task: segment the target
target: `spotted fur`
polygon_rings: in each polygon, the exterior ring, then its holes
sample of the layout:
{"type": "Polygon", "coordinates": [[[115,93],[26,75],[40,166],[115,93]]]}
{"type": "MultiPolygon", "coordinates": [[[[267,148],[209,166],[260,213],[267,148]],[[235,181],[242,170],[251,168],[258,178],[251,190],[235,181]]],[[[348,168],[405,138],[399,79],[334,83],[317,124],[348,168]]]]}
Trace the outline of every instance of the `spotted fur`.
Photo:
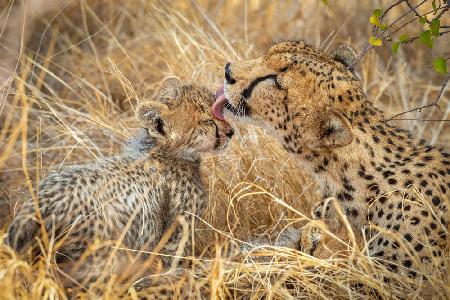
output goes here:
{"type": "MultiPolygon", "coordinates": [[[[368,254],[394,271],[405,273],[413,277],[419,274],[430,274],[446,268],[444,254],[448,250],[450,171],[450,159],[448,153],[413,138],[409,132],[386,122],[383,112],[375,107],[367,98],[356,75],[347,68],[354,59],[354,51],[343,45],[330,56],[302,42],[281,42],[272,46],[266,54],[255,59],[236,61],[227,64],[224,89],[225,103],[225,117],[237,117],[240,121],[250,122],[263,127],[280,140],[286,150],[295,155],[299,163],[316,179],[324,199],[313,211],[313,218],[323,220],[331,232],[342,238],[348,238],[343,221],[339,216],[340,209],[345,214],[362,248],[365,239],[368,243],[368,254]],[[337,202],[339,210],[333,207],[330,197],[334,198],[337,202]]],[[[302,249],[320,257],[328,257],[337,251],[315,228],[306,228],[301,238],[302,249]]]]}
{"type": "MultiPolygon", "coordinates": [[[[189,230],[194,215],[201,215],[206,205],[207,197],[200,173],[201,156],[222,150],[227,146],[233,132],[227,123],[214,119],[209,111],[215,96],[206,89],[193,85],[182,85],[178,80],[168,79],[161,90],[158,102],[145,102],[139,105],[136,112],[137,119],[144,128],[139,136],[133,138],[121,154],[89,164],[71,167],[50,175],[40,184],[37,201],[30,200],[25,203],[9,227],[6,241],[15,250],[22,252],[35,241],[35,237],[42,237],[43,229],[48,237],[55,240],[55,257],[62,270],[81,283],[88,283],[114,272],[120,274],[130,263],[128,257],[131,252],[113,250],[113,245],[136,250],[154,251],[164,234],[175,226],[174,230],[160,252],[167,255],[189,255],[191,248],[190,243],[189,230]],[[176,252],[179,246],[184,247],[184,251],[176,252]],[[110,268],[106,268],[107,260],[111,260],[110,268]],[[184,221],[177,227],[176,221],[184,221]]],[[[137,265],[145,259],[147,255],[140,255],[137,265]]],[[[163,259],[167,266],[171,259],[163,259]]]]}

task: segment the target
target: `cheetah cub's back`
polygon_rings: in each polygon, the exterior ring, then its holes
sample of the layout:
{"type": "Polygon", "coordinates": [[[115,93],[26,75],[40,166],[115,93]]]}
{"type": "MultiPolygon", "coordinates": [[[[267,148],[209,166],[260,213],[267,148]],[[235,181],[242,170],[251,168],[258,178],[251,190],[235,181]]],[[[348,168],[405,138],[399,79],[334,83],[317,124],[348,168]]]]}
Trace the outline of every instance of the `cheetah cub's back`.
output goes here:
{"type": "MultiPolygon", "coordinates": [[[[56,239],[55,247],[51,249],[60,268],[79,283],[85,284],[113,273],[124,275],[123,266],[129,264],[129,252],[109,247],[115,245],[135,250],[153,251],[167,231],[173,232],[168,241],[159,251],[166,255],[189,255],[191,238],[183,238],[183,230],[177,219],[189,227],[193,215],[199,215],[203,212],[207,199],[200,172],[201,157],[205,154],[217,152],[226,148],[233,133],[232,129],[227,123],[213,118],[209,110],[215,96],[205,88],[181,83],[176,79],[168,79],[164,83],[157,101],[144,102],[137,107],[136,116],[143,129],[141,134],[130,141],[121,154],[90,164],[71,167],[49,176],[40,184],[37,207],[31,199],[26,202],[9,227],[6,242],[17,251],[24,252],[38,238],[45,239],[51,237],[56,239]]],[[[163,264],[168,265],[171,260],[163,257],[163,264]]],[[[137,260],[142,262],[146,257],[142,254],[137,260]]],[[[133,273],[135,280],[139,273],[133,273]]]]}

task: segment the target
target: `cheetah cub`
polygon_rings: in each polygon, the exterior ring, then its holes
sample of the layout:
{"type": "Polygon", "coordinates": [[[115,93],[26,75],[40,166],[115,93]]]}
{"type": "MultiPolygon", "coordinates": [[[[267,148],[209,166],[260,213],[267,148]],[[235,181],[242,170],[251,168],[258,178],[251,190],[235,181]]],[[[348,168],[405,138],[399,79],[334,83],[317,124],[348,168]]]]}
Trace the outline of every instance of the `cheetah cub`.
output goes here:
{"type": "MultiPolygon", "coordinates": [[[[55,239],[54,246],[55,259],[62,270],[78,282],[89,283],[113,273],[120,274],[124,267],[129,265],[130,251],[123,251],[122,248],[149,251],[158,251],[167,256],[163,261],[167,267],[170,261],[167,257],[171,255],[189,255],[191,237],[186,236],[194,215],[201,215],[206,205],[207,196],[200,172],[201,157],[205,154],[221,151],[227,147],[234,131],[226,122],[211,117],[210,108],[215,96],[207,89],[193,85],[185,85],[176,79],[172,78],[165,81],[157,102],[144,102],[137,107],[136,116],[141,126],[145,128],[141,135],[132,139],[122,153],[95,163],[68,168],[60,173],[52,174],[40,185],[37,202],[29,200],[15,217],[8,230],[7,243],[18,252],[22,252],[39,236],[45,238],[44,229],[49,240],[55,239]],[[165,245],[161,239],[171,235],[165,245]]],[[[143,255],[137,263],[144,260],[143,255]]]]}

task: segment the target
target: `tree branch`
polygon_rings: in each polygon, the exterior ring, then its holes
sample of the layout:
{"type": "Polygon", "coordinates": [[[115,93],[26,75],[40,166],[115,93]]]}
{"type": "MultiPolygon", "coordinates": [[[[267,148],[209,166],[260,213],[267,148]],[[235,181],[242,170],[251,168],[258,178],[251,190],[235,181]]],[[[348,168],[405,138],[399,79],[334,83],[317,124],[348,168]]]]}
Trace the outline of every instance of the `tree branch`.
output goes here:
{"type": "MultiPolygon", "coordinates": [[[[376,38],[383,41],[390,40],[393,35],[413,22],[428,15],[428,14],[433,13],[437,15],[434,18],[440,19],[446,11],[450,10],[450,0],[445,1],[443,6],[440,4],[438,8],[426,12],[421,15],[417,9],[424,4],[428,0],[423,0],[414,6],[407,0],[397,0],[385,9],[379,18],[379,22],[382,23],[389,11],[404,2],[405,2],[410,9],[403,13],[383,29],[385,30],[378,34],[378,26],[374,26],[372,31],[376,38]],[[414,16],[411,20],[407,21],[393,29],[393,26],[405,18],[405,17],[413,11],[414,16]]],[[[447,75],[436,98],[432,103],[399,113],[384,121],[386,123],[402,115],[416,111],[420,111],[423,109],[431,107],[439,107],[439,101],[446,88],[447,84],[450,79],[450,74],[447,75]]],[[[365,55],[369,51],[376,47],[369,42],[362,48],[353,62],[348,68],[348,69],[352,71],[365,55]]],[[[420,37],[416,36],[409,39],[406,43],[412,43],[420,37]]],[[[440,32],[438,36],[441,36],[450,32],[450,30],[440,32]]],[[[450,26],[446,25],[440,25],[440,28],[449,28],[450,26]]],[[[431,23],[427,18],[426,22],[430,25],[431,23]]],[[[439,121],[437,120],[426,120],[429,121],[439,121]]],[[[449,120],[441,120],[445,122],[449,120]]]]}
{"type": "MultiPolygon", "coordinates": [[[[381,24],[384,19],[384,18],[391,9],[397,6],[401,3],[405,1],[406,0],[397,0],[399,1],[395,2],[385,9],[381,15],[379,19],[379,20],[381,24]]],[[[379,27],[375,26],[373,28],[373,33],[375,34],[377,32],[378,28],[379,27]]]]}
{"type": "Polygon", "coordinates": [[[442,10],[436,17],[436,18],[440,18],[444,13],[450,9],[450,0],[448,0],[447,3],[447,4],[443,10],[442,8],[442,10]]]}
{"type": "MultiPolygon", "coordinates": [[[[403,0],[395,2],[387,8],[385,12],[380,16],[380,20],[385,17],[388,11],[405,1],[410,9],[406,12],[397,17],[392,23],[387,26],[385,31],[381,33],[379,37],[384,41],[388,39],[393,35],[403,28],[410,24],[421,17],[428,15],[430,13],[434,12],[434,10],[427,11],[422,16],[417,12],[417,8],[424,4],[428,0],[423,0],[415,6],[410,5],[409,0],[403,0]],[[400,26],[394,30],[389,30],[390,28],[401,20],[413,11],[416,17],[408,21],[400,26]]],[[[366,53],[371,50],[375,47],[369,43],[361,49],[354,61],[348,68],[349,70],[353,71],[356,66],[366,54],[366,53]]],[[[440,18],[444,13],[450,9],[450,0],[448,0],[446,5],[437,9],[437,10],[441,10],[436,18],[440,18]]],[[[446,25],[442,25],[441,28],[445,28],[446,25]]],[[[376,33],[376,30],[373,31],[376,33]]],[[[416,40],[417,38],[413,39],[416,40]]]]}
{"type": "MultiPolygon", "coordinates": [[[[416,16],[420,18],[422,16],[417,12],[416,8],[411,5],[408,0],[405,0],[406,3],[411,10],[412,11],[414,12],[416,16]]],[[[426,22],[429,24],[430,22],[427,20],[426,22]]]]}
{"type": "MultiPolygon", "coordinates": [[[[374,48],[374,46],[369,43],[365,46],[365,47],[361,49],[354,61],[348,68],[349,70],[353,71],[356,66],[365,55],[367,52],[374,48]]],[[[389,11],[400,4],[406,0],[399,0],[388,7],[385,11],[380,17],[381,23],[382,21],[389,11]]],[[[409,10],[401,15],[390,24],[387,26],[386,30],[389,29],[399,21],[409,14],[413,10],[409,10]]],[[[399,30],[415,20],[417,19],[415,17],[414,19],[398,28],[393,32],[390,32],[388,36],[382,38],[384,40],[399,30]]],[[[415,8],[419,7],[420,6],[426,2],[428,0],[423,0],[423,1],[416,5],[415,8]]],[[[377,29],[372,32],[377,33],[377,29]]],[[[383,36],[384,33],[380,34],[383,36]]]]}
{"type": "MultiPolygon", "coordinates": [[[[414,36],[416,37],[409,38],[408,41],[405,42],[405,44],[407,44],[411,43],[420,38],[420,36],[414,36]]],[[[445,34],[450,33],[450,30],[446,31],[444,31],[440,32],[438,36],[441,36],[445,34]]]]}
{"type": "Polygon", "coordinates": [[[436,98],[432,103],[419,107],[406,111],[399,113],[384,121],[386,123],[390,121],[399,116],[412,112],[420,110],[418,111],[420,111],[425,108],[432,107],[439,107],[438,103],[446,87],[448,82],[450,79],[450,74],[448,74],[442,85],[440,90],[436,98]]]}

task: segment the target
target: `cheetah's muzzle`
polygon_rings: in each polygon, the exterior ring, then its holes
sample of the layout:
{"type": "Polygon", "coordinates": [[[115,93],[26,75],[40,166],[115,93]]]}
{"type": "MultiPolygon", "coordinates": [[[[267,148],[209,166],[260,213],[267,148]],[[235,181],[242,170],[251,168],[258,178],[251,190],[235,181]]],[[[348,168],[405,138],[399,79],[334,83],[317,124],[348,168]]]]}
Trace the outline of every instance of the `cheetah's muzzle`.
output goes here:
{"type": "Polygon", "coordinates": [[[224,90],[224,85],[216,92],[216,100],[212,107],[212,112],[215,117],[220,120],[225,120],[223,113],[224,108],[231,112],[234,116],[250,116],[250,109],[245,100],[243,96],[236,107],[225,97],[224,90]]]}

